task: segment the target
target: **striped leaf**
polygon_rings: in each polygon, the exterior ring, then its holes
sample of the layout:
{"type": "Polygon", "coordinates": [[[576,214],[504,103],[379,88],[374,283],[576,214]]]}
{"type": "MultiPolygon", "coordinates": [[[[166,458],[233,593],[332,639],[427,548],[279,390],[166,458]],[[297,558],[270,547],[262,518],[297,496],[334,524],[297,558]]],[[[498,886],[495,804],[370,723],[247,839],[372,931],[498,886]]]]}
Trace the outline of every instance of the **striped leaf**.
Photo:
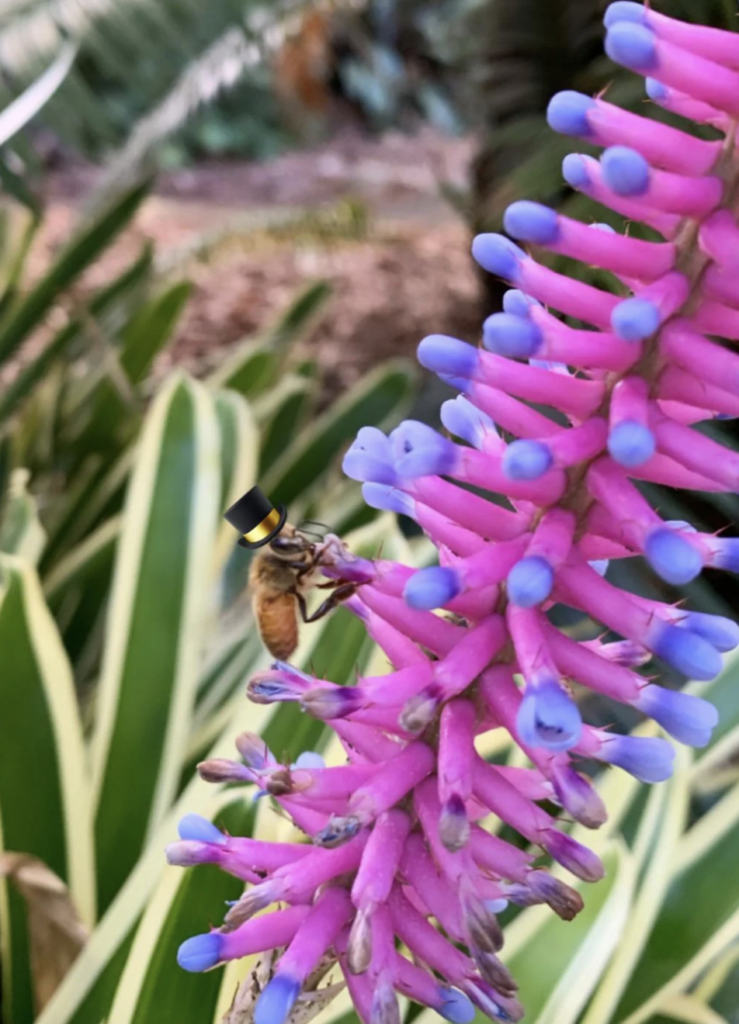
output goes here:
{"type": "Polygon", "coordinates": [[[107,907],[138,859],[147,838],[168,810],[175,794],[196,691],[198,667],[210,597],[208,585],[220,491],[218,456],[218,427],[212,399],[202,387],[177,374],[152,404],[141,438],[135,468],[129,484],[107,621],[104,657],[93,746],[93,764],[96,848],[102,866],[97,887],[101,908],[107,907]]]}
{"type": "MultiPolygon", "coordinates": [[[[0,649],[3,653],[3,667],[0,676],[0,714],[3,736],[0,746],[0,837],[3,850],[35,855],[69,885],[78,910],[84,921],[91,924],[95,913],[95,886],[90,795],[85,767],[83,742],[71,670],[54,623],[44,602],[38,578],[31,566],[16,557],[0,555],[0,649]]],[[[25,1024],[34,1018],[25,905],[17,892],[6,890],[4,882],[0,891],[0,929],[2,933],[2,1020],[8,1024],[25,1024]]]]}

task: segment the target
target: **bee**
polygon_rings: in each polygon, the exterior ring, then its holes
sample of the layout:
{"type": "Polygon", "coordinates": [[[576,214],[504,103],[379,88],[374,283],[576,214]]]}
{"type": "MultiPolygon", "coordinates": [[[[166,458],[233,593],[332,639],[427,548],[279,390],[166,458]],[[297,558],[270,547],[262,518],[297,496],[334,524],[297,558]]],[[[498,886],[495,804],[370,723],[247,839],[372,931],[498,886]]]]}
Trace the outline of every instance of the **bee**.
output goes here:
{"type": "Polygon", "coordinates": [[[298,613],[304,623],[315,622],[326,615],[355,592],[359,584],[340,579],[317,584],[320,566],[330,564],[333,556],[345,553],[345,548],[339,538],[331,534],[317,542],[305,531],[286,523],[283,529],[262,549],[255,554],[250,569],[249,581],[253,596],[253,610],[262,640],[270,653],[278,660],[287,660],[298,646],[298,613]],[[314,588],[333,591],[312,614],[308,613],[305,595],[314,588]]]}

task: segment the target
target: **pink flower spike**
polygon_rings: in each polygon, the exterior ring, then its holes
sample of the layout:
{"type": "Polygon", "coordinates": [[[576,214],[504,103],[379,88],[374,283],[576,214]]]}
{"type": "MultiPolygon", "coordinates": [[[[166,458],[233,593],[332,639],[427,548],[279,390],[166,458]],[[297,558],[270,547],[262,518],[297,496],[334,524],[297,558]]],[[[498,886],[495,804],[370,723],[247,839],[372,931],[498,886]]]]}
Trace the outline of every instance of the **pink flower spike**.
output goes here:
{"type": "Polygon", "coordinates": [[[221,953],[221,960],[226,961],[241,958],[271,949],[276,949],[290,944],[311,910],[309,906],[294,906],[247,922],[233,932],[222,934],[221,953]]]}
{"type": "Polygon", "coordinates": [[[496,388],[490,387],[476,379],[470,382],[466,396],[476,407],[490,415],[494,415],[497,423],[501,428],[519,437],[526,438],[534,438],[547,437],[561,432],[564,428],[541,413],[525,405],[517,399],[496,388]]]}
{"type": "Polygon", "coordinates": [[[686,426],[671,421],[664,417],[659,418],[655,417],[652,422],[654,432],[661,451],[689,469],[717,482],[723,489],[735,492],[739,489],[739,454],[728,449],[723,445],[686,426]]]}
{"type": "Polygon", "coordinates": [[[301,923],[294,938],[283,955],[275,966],[275,975],[286,974],[302,983],[318,964],[326,950],[333,944],[338,934],[347,922],[351,912],[351,903],[348,892],[342,888],[334,887],[324,890],[301,923]]]}
{"type": "Polygon", "coordinates": [[[454,941],[460,942],[464,941],[464,935],[459,898],[446,879],[439,872],[420,833],[416,832],[408,837],[401,863],[401,873],[428,906],[430,913],[438,919],[444,929],[454,941]]]}
{"type": "Polygon", "coordinates": [[[440,838],[445,847],[452,852],[460,849],[466,844],[469,833],[469,825],[464,804],[472,796],[472,767],[475,753],[474,742],[476,714],[473,704],[466,700],[458,699],[446,704],[441,715],[439,743],[438,794],[442,807],[440,823],[440,838]]]}
{"type": "Polygon", "coordinates": [[[739,228],[733,214],[728,209],[722,209],[714,213],[701,224],[699,236],[700,247],[712,259],[727,269],[739,269],[739,228]]]}
{"type": "Polygon", "coordinates": [[[471,828],[470,839],[470,850],[474,859],[483,871],[509,881],[524,881],[535,858],[531,855],[494,835],[476,825],[471,828]]]}
{"type": "Polygon", "coordinates": [[[435,684],[442,689],[446,700],[465,689],[480,674],[502,647],[507,637],[504,620],[500,615],[491,615],[480,623],[471,628],[448,654],[434,666],[433,676],[435,684]]]}
{"type": "Polygon", "coordinates": [[[645,281],[651,281],[671,271],[675,263],[676,249],[672,243],[658,243],[644,241],[624,235],[602,231],[592,231],[588,225],[557,213],[549,207],[523,200],[515,202],[505,211],[504,224],[507,233],[518,240],[542,246],[548,250],[611,271],[616,274],[645,281]]]}
{"type": "Polygon", "coordinates": [[[712,301],[703,301],[689,319],[689,321],[697,331],[701,333],[717,335],[729,340],[739,340],[739,310],[712,301]]]}
{"type": "Polygon", "coordinates": [[[616,384],[613,390],[609,414],[609,431],[608,446],[611,457],[621,465],[630,468],[647,462],[654,455],[656,443],[649,427],[649,412],[648,387],[641,377],[634,376],[624,378],[616,384]]]}
{"type": "Polygon", "coordinates": [[[353,1006],[363,1024],[371,1024],[371,1017],[373,994],[373,986],[367,974],[355,974],[350,968],[347,955],[348,931],[345,931],[337,941],[337,950],[339,961],[348,990],[351,997],[353,1006]]]}
{"type": "Polygon", "coordinates": [[[613,333],[573,329],[540,307],[532,307],[529,319],[541,329],[544,345],[537,350],[537,358],[562,362],[570,366],[601,369],[623,372],[640,358],[641,346],[626,343],[613,333]]]}
{"type": "Polygon", "coordinates": [[[459,575],[460,582],[465,590],[475,590],[502,582],[512,567],[522,557],[527,546],[526,535],[515,540],[494,545],[488,545],[478,553],[472,556],[452,563],[455,570],[459,575]]]}
{"type": "Polygon", "coordinates": [[[581,683],[596,692],[601,693],[622,703],[629,703],[638,697],[643,679],[638,674],[608,660],[584,645],[573,640],[549,624],[545,629],[545,635],[554,659],[558,667],[563,674],[581,683]]]}
{"type": "Polygon", "coordinates": [[[435,768],[435,754],[425,743],[415,742],[408,746],[393,759],[381,767],[370,782],[356,790],[349,804],[350,812],[359,822],[367,823],[374,820],[385,811],[391,808],[430,773],[435,768]]]}
{"type": "Polygon", "coordinates": [[[660,350],[669,361],[688,371],[708,384],[739,395],[739,355],[703,337],[694,330],[686,320],[675,320],[666,325],[660,335],[660,350]]]}
{"type": "Polygon", "coordinates": [[[739,40],[735,33],[716,28],[679,21],[645,6],[643,10],[643,21],[659,38],[690,52],[731,68],[739,69],[739,40]]]}
{"type": "Polygon", "coordinates": [[[658,384],[658,394],[661,399],[689,404],[695,407],[701,407],[733,417],[739,416],[739,397],[719,388],[707,384],[682,370],[675,367],[667,367],[660,376],[658,384]]]}
{"type": "Polygon", "coordinates": [[[539,801],[552,799],[553,791],[552,785],[539,770],[506,765],[496,765],[498,772],[526,798],[535,801],[539,801]]]}
{"type": "Polygon", "coordinates": [[[570,415],[585,419],[593,413],[601,403],[604,392],[602,383],[561,375],[554,376],[549,370],[539,367],[518,363],[507,358],[484,352],[480,355],[480,368],[485,381],[522,399],[536,403],[551,404],[556,393],[556,406],[570,415]]]}
{"type": "MultiPolygon", "coordinates": [[[[588,130],[587,139],[593,144],[604,147],[619,145],[634,148],[653,166],[690,176],[701,177],[711,170],[720,155],[722,145],[720,141],[699,140],[694,136],[656,121],[624,110],[602,99],[593,100],[588,97],[580,97],[588,104],[585,117],[588,130]]],[[[549,122],[556,129],[555,118],[560,96],[569,96],[574,94],[564,93],[554,97],[549,106],[549,122]]]]}
{"type": "Polygon", "coordinates": [[[647,92],[650,99],[663,109],[697,123],[709,124],[726,133],[730,130],[732,120],[726,113],[719,111],[707,104],[678,91],[667,87],[655,79],[647,79],[647,92]]]}
{"type": "Polygon", "coordinates": [[[736,274],[731,268],[725,269],[717,264],[710,264],[706,271],[703,280],[703,291],[706,298],[725,304],[735,309],[739,309],[739,285],[736,274]]]}
{"type": "Polygon", "coordinates": [[[410,828],[410,820],[405,812],[395,809],[381,814],[378,818],[362,855],[360,866],[351,890],[352,902],[359,908],[371,908],[386,901],[393,883],[410,828]]]}
{"type": "Polygon", "coordinates": [[[667,214],[651,208],[638,197],[627,197],[617,194],[605,183],[600,163],[592,157],[574,153],[568,155],[563,162],[563,175],[570,186],[586,195],[629,220],[640,222],[652,227],[667,240],[673,240],[680,228],[681,218],[673,214],[667,214]]]}
{"type": "Polygon", "coordinates": [[[413,907],[396,885],[391,894],[388,903],[395,932],[410,951],[453,984],[461,983],[473,969],[472,961],[453,946],[413,907]]]}
{"type": "Polygon", "coordinates": [[[453,522],[490,540],[509,540],[521,535],[528,528],[528,517],[495,505],[483,498],[460,488],[438,477],[423,477],[408,483],[408,490],[421,502],[429,506],[438,513],[448,516],[453,522]]]}
{"type": "Polygon", "coordinates": [[[402,599],[380,594],[370,588],[364,588],[361,597],[362,602],[372,611],[381,616],[388,622],[392,623],[410,639],[421,644],[438,655],[442,656],[452,650],[459,639],[462,632],[459,627],[429,612],[413,610],[402,599]]]}
{"type": "Polygon", "coordinates": [[[493,765],[489,765],[478,756],[475,762],[473,776],[474,796],[494,813],[531,842],[541,845],[544,833],[552,827],[553,821],[547,813],[525,798],[506,780],[497,771],[493,765]]]}
{"type": "Polygon", "coordinates": [[[644,27],[632,24],[618,23],[607,32],[605,47],[608,54],[615,61],[640,72],[648,72],[657,77],[660,82],[728,114],[735,118],[739,116],[739,73],[664,40],[644,27]],[[632,56],[637,47],[633,45],[638,39],[639,45],[638,66],[633,63],[632,56]]]}

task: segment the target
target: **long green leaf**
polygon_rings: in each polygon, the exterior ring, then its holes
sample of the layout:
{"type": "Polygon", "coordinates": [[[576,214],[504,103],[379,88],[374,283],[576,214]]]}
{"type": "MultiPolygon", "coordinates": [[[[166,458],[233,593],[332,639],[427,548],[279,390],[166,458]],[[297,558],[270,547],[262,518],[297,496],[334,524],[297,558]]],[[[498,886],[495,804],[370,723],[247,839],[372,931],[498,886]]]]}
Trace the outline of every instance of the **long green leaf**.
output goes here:
{"type": "Polygon", "coordinates": [[[0,326],[0,363],[7,360],[23,342],[27,336],[39,323],[59,294],[79,277],[130,221],[146,195],[147,187],[141,185],[128,192],[105,213],[83,229],[57,258],[45,275],[34,287],[6,316],[0,326]]]}
{"type": "Polygon", "coordinates": [[[127,496],[106,631],[106,641],[93,750],[97,851],[102,866],[98,888],[101,907],[107,907],[137,860],[146,839],[168,810],[175,793],[197,685],[197,668],[210,595],[208,586],[220,487],[217,450],[217,423],[211,398],[201,386],[176,375],[158,397],[148,414],[127,496]]]}
{"type": "MultiPolygon", "coordinates": [[[[3,653],[3,666],[0,675],[0,718],[3,732],[0,748],[0,834],[3,849],[35,855],[68,883],[82,918],[90,924],[95,915],[94,870],[90,797],[81,730],[75,698],[71,670],[55,626],[45,604],[36,574],[23,560],[0,555],[2,594],[0,606],[0,649],[3,653]]],[[[0,886],[0,923],[2,934],[2,980],[3,1020],[8,1024],[26,1024],[33,1019],[32,994],[25,909],[19,894],[0,886]]]]}
{"type": "Polygon", "coordinates": [[[46,104],[63,82],[72,66],[77,52],[76,44],[68,43],[62,47],[57,58],[41,76],[15,100],[0,113],[0,146],[4,145],[26,125],[46,104]]]}
{"type": "Polygon", "coordinates": [[[322,479],[326,471],[335,461],[342,449],[347,448],[361,426],[386,424],[400,419],[410,400],[415,376],[411,365],[399,361],[386,364],[369,374],[313,423],[265,476],[262,485],[273,501],[290,505],[296,498],[322,479]]]}

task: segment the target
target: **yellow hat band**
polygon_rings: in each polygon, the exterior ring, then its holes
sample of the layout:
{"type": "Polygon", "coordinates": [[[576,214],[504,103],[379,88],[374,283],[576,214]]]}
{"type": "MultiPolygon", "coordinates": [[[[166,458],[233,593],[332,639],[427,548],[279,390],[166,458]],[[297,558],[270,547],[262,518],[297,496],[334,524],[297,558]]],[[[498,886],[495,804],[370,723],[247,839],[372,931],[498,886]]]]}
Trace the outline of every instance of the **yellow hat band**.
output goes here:
{"type": "Polygon", "coordinates": [[[280,520],[280,513],[278,509],[272,509],[268,515],[254,528],[244,535],[244,539],[251,544],[264,540],[279,524],[280,520]]]}

